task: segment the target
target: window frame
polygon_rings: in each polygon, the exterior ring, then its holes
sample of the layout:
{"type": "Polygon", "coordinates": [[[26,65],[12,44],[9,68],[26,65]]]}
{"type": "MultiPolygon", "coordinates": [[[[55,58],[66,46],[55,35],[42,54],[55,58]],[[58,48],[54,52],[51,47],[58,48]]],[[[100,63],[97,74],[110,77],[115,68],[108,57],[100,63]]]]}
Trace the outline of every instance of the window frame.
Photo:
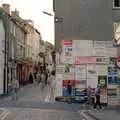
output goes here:
{"type": "Polygon", "coordinates": [[[116,9],[120,9],[120,0],[119,1],[119,7],[116,7],[115,4],[115,0],[113,0],[113,8],[116,9]]]}

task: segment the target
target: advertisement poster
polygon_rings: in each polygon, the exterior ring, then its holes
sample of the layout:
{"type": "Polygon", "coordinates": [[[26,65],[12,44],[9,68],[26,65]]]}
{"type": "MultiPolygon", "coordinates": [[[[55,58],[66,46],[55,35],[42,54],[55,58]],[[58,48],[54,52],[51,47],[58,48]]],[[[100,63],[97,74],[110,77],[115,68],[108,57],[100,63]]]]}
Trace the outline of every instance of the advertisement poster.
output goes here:
{"type": "Polygon", "coordinates": [[[86,73],[86,66],[84,65],[76,65],[75,68],[75,74],[76,84],[76,88],[85,88],[86,86],[86,81],[87,80],[86,76],[87,78],[86,73]]]}
{"type": "Polygon", "coordinates": [[[115,66],[108,66],[108,84],[113,85],[114,85],[118,84],[117,75],[117,70],[115,66]]]}
{"type": "Polygon", "coordinates": [[[96,65],[96,69],[97,75],[107,75],[108,73],[108,66],[106,65],[96,65]]]}
{"type": "Polygon", "coordinates": [[[114,89],[110,89],[109,87],[108,92],[108,104],[111,105],[116,105],[117,101],[117,92],[115,88],[114,89]]]}
{"type": "Polygon", "coordinates": [[[75,68],[73,64],[66,64],[64,70],[63,76],[64,80],[74,80],[75,78],[75,68]]]}
{"type": "Polygon", "coordinates": [[[105,48],[101,48],[97,47],[99,48],[94,48],[94,51],[93,56],[106,56],[106,49],[105,48]]]}
{"type": "Polygon", "coordinates": [[[76,56],[75,59],[75,64],[91,64],[89,63],[93,64],[91,63],[96,63],[96,58],[95,57],[85,56],[76,56]]]}
{"type": "Polygon", "coordinates": [[[96,65],[92,64],[91,65],[87,65],[87,87],[90,86],[93,88],[96,88],[98,81],[96,69],[96,65]]]}
{"type": "Polygon", "coordinates": [[[68,89],[68,85],[70,81],[72,87],[71,96],[75,96],[75,82],[77,81],[73,80],[63,80],[62,83],[62,96],[69,96],[68,89]]]}
{"type": "Polygon", "coordinates": [[[67,64],[73,64],[74,63],[73,50],[73,40],[63,40],[62,43],[62,63],[67,64]]]}
{"type": "Polygon", "coordinates": [[[93,45],[95,49],[96,48],[105,48],[106,46],[106,41],[94,41],[93,45]]]}
{"type": "Polygon", "coordinates": [[[93,56],[93,41],[91,40],[75,40],[74,43],[74,55],[77,56],[93,56]]]}
{"type": "Polygon", "coordinates": [[[117,55],[117,48],[113,48],[115,47],[111,48],[106,48],[106,53],[107,57],[116,57],[117,55]]]}

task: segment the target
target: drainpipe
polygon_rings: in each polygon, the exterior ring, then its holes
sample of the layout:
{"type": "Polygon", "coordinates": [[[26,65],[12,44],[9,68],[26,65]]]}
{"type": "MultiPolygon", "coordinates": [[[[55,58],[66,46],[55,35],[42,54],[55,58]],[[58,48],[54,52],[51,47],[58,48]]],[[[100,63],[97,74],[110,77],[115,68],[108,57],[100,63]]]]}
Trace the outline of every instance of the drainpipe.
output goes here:
{"type": "Polygon", "coordinates": [[[8,71],[8,61],[7,56],[8,58],[8,50],[7,49],[8,45],[7,47],[8,41],[8,16],[4,14],[3,19],[3,21],[5,29],[5,42],[4,46],[5,50],[4,59],[4,80],[3,84],[4,88],[3,89],[3,93],[4,95],[8,93],[8,73],[7,75],[8,71]],[[6,17],[6,18],[5,19],[5,17],[6,17]],[[6,86],[6,84],[7,84],[7,85],[6,86]]]}

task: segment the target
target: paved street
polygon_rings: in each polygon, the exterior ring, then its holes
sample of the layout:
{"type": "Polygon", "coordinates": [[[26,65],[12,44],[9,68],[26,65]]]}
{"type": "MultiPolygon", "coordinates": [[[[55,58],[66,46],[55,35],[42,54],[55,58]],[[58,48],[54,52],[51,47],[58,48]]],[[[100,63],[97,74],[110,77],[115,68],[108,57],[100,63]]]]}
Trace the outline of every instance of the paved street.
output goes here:
{"type": "Polygon", "coordinates": [[[8,110],[9,112],[4,115],[5,116],[0,119],[3,120],[80,120],[80,117],[78,113],[76,112],[63,111],[61,110],[49,109],[45,110],[47,109],[33,109],[23,108],[25,109],[21,108],[9,108],[8,110]]]}
{"type": "Polygon", "coordinates": [[[88,116],[89,114],[92,118],[100,120],[120,120],[120,112],[118,112],[115,110],[106,110],[99,112],[93,111],[89,112],[88,116]]]}
{"type": "MultiPolygon", "coordinates": [[[[36,102],[34,101],[39,102],[39,101],[50,102],[52,100],[54,100],[54,95],[51,95],[51,93],[50,88],[46,87],[43,89],[41,89],[40,85],[30,84],[27,85],[22,87],[21,87],[18,93],[18,101],[32,101],[36,102]]],[[[4,100],[12,100],[13,95],[10,96],[6,97],[5,96],[4,100]]]]}

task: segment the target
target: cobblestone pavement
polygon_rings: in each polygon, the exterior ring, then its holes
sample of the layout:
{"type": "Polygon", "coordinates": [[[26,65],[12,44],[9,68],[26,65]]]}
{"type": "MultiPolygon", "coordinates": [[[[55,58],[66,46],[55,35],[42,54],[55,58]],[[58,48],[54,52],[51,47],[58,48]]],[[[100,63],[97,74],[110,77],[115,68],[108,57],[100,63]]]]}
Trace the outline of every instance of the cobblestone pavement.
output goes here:
{"type": "Polygon", "coordinates": [[[4,119],[1,120],[80,120],[80,117],[78,113],[76,112],[65,111],[52,109],[46,109],[48,110],[44,109],[36,109],[20,108],[9,108],[9,115],[8,113],[5,117],[4,115],[4,119]]]}

